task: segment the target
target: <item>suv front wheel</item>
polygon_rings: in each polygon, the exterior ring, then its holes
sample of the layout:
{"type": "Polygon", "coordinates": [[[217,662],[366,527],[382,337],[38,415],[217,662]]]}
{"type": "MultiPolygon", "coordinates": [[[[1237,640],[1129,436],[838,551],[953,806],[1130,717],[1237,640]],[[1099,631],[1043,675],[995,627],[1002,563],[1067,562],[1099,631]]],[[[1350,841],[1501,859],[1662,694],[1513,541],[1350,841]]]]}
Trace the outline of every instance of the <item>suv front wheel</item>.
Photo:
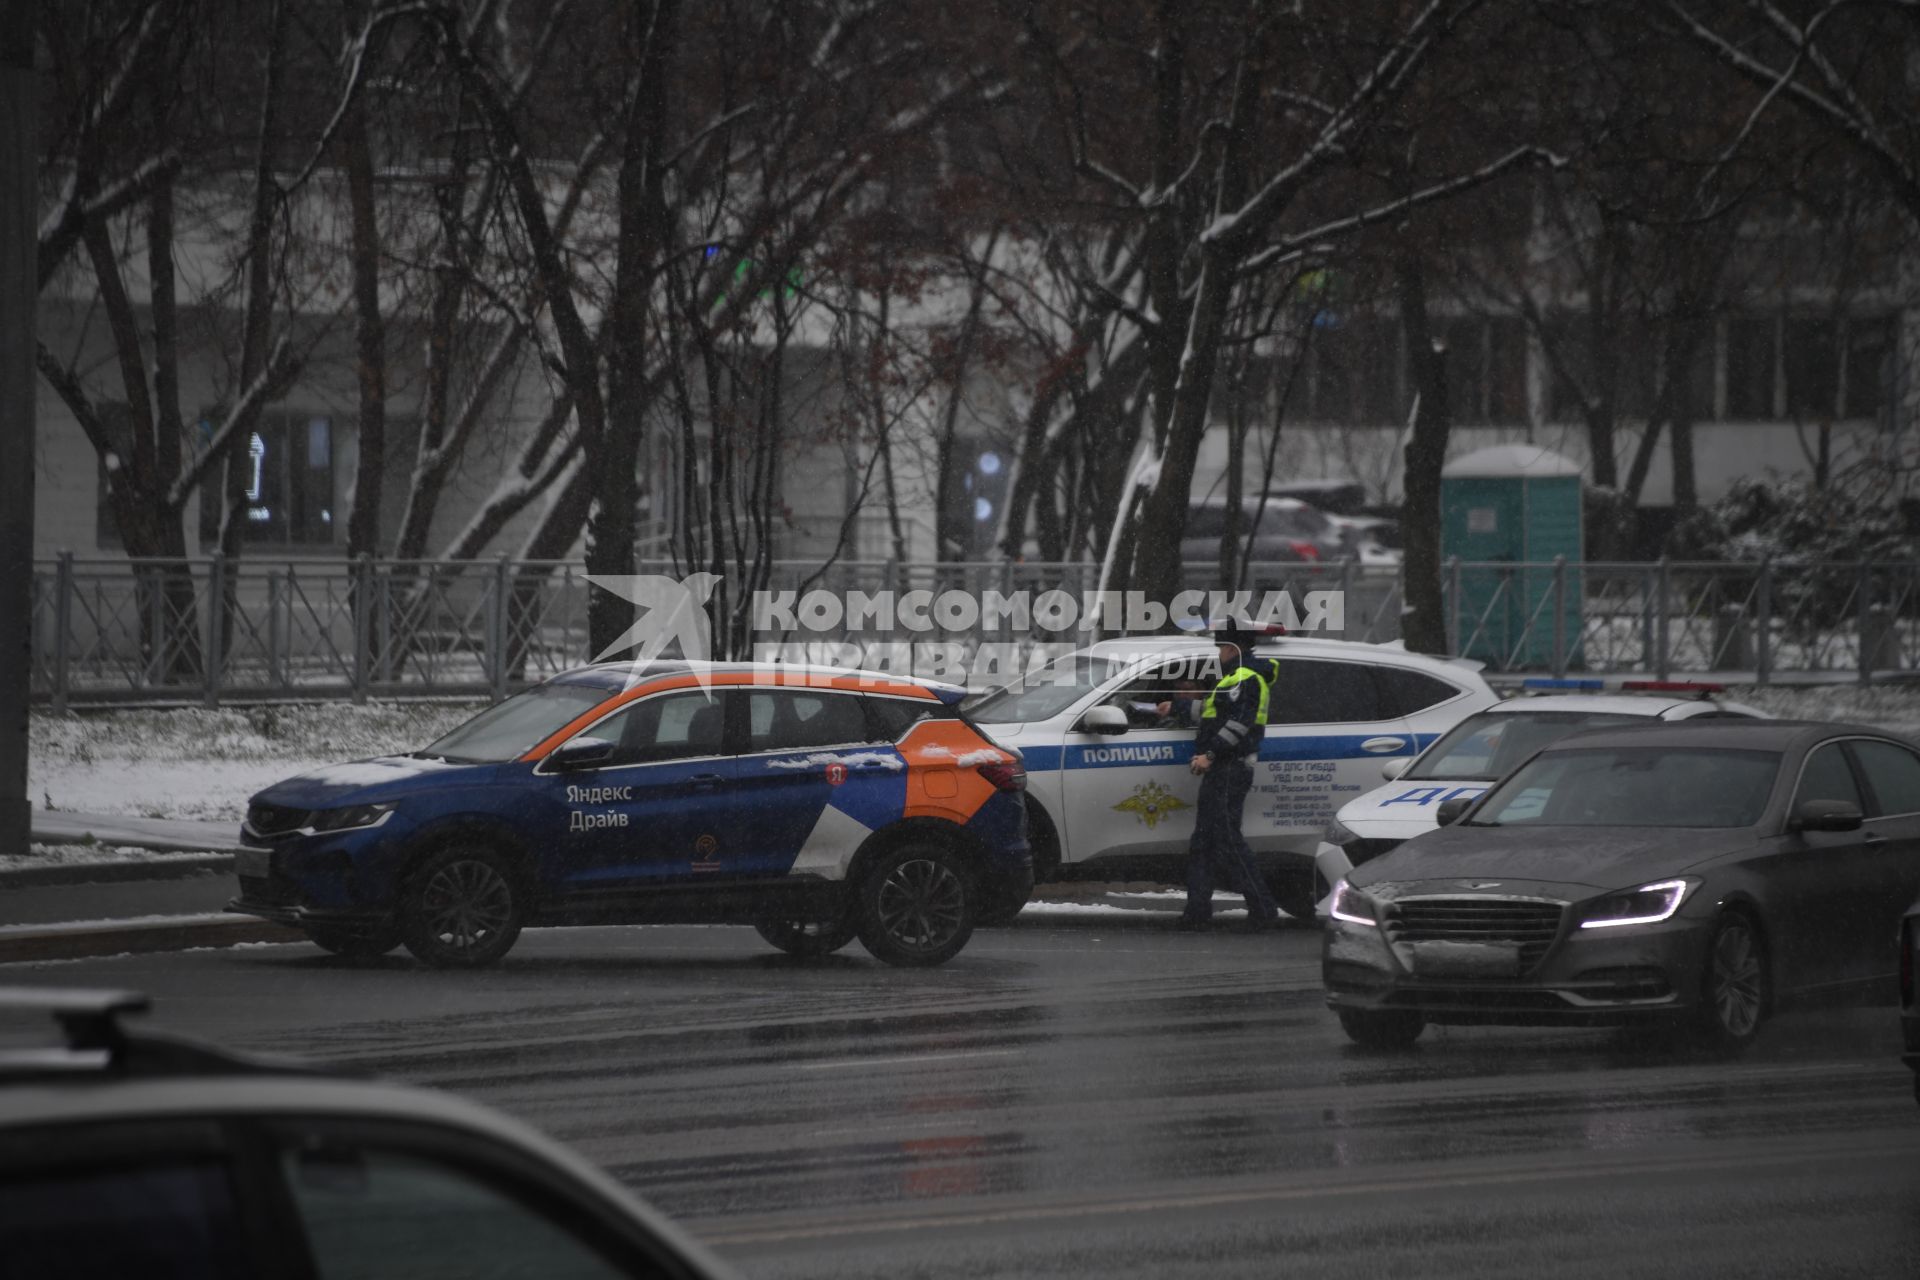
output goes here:
{"type": "Polygon", "coordinates": [[[915,842],[895,848],[876,859],[861,879],[857,894],[856,918],[859,940],[873,956],[895,966],[931,966],[943,963],[964,948],[976,924],[980,908],[979,891],[973,872],[957,854],[937,844],[915,842]]]}
{"type": "Polygon", "coordinates": [[[508,858],[493,849],[455,845],[428,856],[409,876],[401,910],[403,940],[410,953],[429,966],[449,968],[478,968],[495,962],[513,946],[528,916],[525,893],[508,858]]]}

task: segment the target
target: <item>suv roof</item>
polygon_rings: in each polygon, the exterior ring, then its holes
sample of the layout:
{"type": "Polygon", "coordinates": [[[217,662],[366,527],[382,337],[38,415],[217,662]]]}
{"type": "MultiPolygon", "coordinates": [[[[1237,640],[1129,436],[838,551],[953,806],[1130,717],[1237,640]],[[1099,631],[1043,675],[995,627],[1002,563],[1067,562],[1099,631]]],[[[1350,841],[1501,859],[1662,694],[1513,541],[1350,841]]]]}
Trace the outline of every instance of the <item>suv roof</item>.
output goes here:
{"type": "MultiPolygon", "coordinates": [[[[1428,670],[1441,669],[1478,675],[1481,665],[1470,660],[1438,657],[1410,651],[1398,642],[1380,643],[1325,638],[1302,635],[1289,635],[1257,641],[1254,653],[1268,658],[1286,655],[1355,659],[1428,670]]],[[[1153,635],[1116,638],[1098,641],[1083,651],[1097,656],[1135,654],[1150,656],[1163,651],[1170,655],[1212,652],[1215,643],[1199,635],[1153,635]]]]}
{"type": "Polygon", "coordinates": [[[803,684],[882,694],[911,694],[926,692],[950,704],[965,696],[965,690],[949,683],[899,673],[795,663],[692,661],[681,659],[648,659],[636,681],[633,661],[602,662],[572,669],[553,677],[549,683],[579,684],[618,690],[687,676],[704,677],[726,684],[748,683],[745,677],[769,677],[767,684],[803,684]]]}

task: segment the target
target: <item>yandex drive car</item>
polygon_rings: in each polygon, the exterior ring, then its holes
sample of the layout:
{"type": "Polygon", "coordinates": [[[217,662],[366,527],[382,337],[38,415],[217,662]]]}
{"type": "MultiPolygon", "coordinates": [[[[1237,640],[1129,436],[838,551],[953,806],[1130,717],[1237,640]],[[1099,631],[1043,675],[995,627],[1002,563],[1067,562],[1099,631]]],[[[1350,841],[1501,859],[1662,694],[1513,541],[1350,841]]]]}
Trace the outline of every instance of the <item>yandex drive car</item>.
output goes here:
{"type": "Polygon", "coordinates": [[[328,951],[378,955],[402,943],[427,964],[475,967],[499,959],[528,924],[688,922],[753,924],[773,944],[795,954],[828,954],[857,937],[878,958],[897,965],[939,964],[961,950],[980,917],[1023,903],[1032,887],[1021,761],[960,718],[961,689],[889,675],[769,664],[660,662],[638,675],[622,662],[577,669],[496,705],[420,752],[335,766],[279,783],[252,798],[237,859],[240,893],[228,909],[294,925],[328,951]]]}
{"type": "MultiPolygon", "coordinates": [[[[1189,772],[1197,714],[1219,674],[1216,645],[1201,636],[1110,639],[1073,653],[967,708],[969,717],[1002,744],[1020,749],[1027,769],[1037,875],[1181,881],[1193,830],[1199,780],[1189,772]]],[[[1400,647],[1281,635],[1260,643],[1255,654],[1278,661],[1278,672],[1242,829],[1283,910],[1306,919],[1323,892],[1314,861],[1326,824],[1341,803],[1378,783],[1381,761],[1412,756],[1464,717],[1497,701],[1475,666],[1412,654],[1400,647]]]]}

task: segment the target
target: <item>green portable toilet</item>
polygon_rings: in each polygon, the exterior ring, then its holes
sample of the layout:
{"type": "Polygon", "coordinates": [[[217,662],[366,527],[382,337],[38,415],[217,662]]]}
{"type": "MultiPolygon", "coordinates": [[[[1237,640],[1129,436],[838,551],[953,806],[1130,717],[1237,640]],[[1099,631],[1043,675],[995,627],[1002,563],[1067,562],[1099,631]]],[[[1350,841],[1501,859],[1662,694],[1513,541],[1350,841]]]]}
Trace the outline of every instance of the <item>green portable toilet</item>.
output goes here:
{"type": "MultiPolygon", "coordinates": [[[[1555,657],[1555,558],[1564,557],[1568,565],[1561,597],[1561,635],[1566,666],[1580,666],[1582,604],[1579,565],[1583,550],[1582,475],[1580,465],[1564,456],[1530,444],[1506,444],[1474,451],[1447,464],[1442,471],[1442,555],[1464,562],[1457,579],[1459,600],[1448,599],[1450,633],[1457,652],[1500,669],[1552,669],[1555,657]]],[[[1446,586],[1451,597],[1456,579],[1449,572],[1446,586]]]]}

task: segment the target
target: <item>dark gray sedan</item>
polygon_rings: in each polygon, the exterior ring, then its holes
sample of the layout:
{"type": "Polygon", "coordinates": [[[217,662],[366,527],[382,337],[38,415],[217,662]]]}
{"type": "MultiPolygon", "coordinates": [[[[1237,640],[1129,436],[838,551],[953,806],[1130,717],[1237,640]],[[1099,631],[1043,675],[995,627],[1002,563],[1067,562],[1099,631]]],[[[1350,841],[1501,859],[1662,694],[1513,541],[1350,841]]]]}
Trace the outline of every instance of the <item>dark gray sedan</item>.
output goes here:
{"type": "Polygon", "coordinates": [[[1328,1001],[1352,1039],[1374,1047],[1410,1044],[1428,1022],[1601,1025],[1663,1020],[1725,1050],[1745,1047],[1776,1008],[1893,993],[1901,913],[1920,891],[1920,747],[1875,729],[1834,724],[1719,720],[1692,724],[1606,729],[1563,740],[1536,755],[1441,827],[1356,870],[1336,888],[1322,958],[1328,1001]]]}

